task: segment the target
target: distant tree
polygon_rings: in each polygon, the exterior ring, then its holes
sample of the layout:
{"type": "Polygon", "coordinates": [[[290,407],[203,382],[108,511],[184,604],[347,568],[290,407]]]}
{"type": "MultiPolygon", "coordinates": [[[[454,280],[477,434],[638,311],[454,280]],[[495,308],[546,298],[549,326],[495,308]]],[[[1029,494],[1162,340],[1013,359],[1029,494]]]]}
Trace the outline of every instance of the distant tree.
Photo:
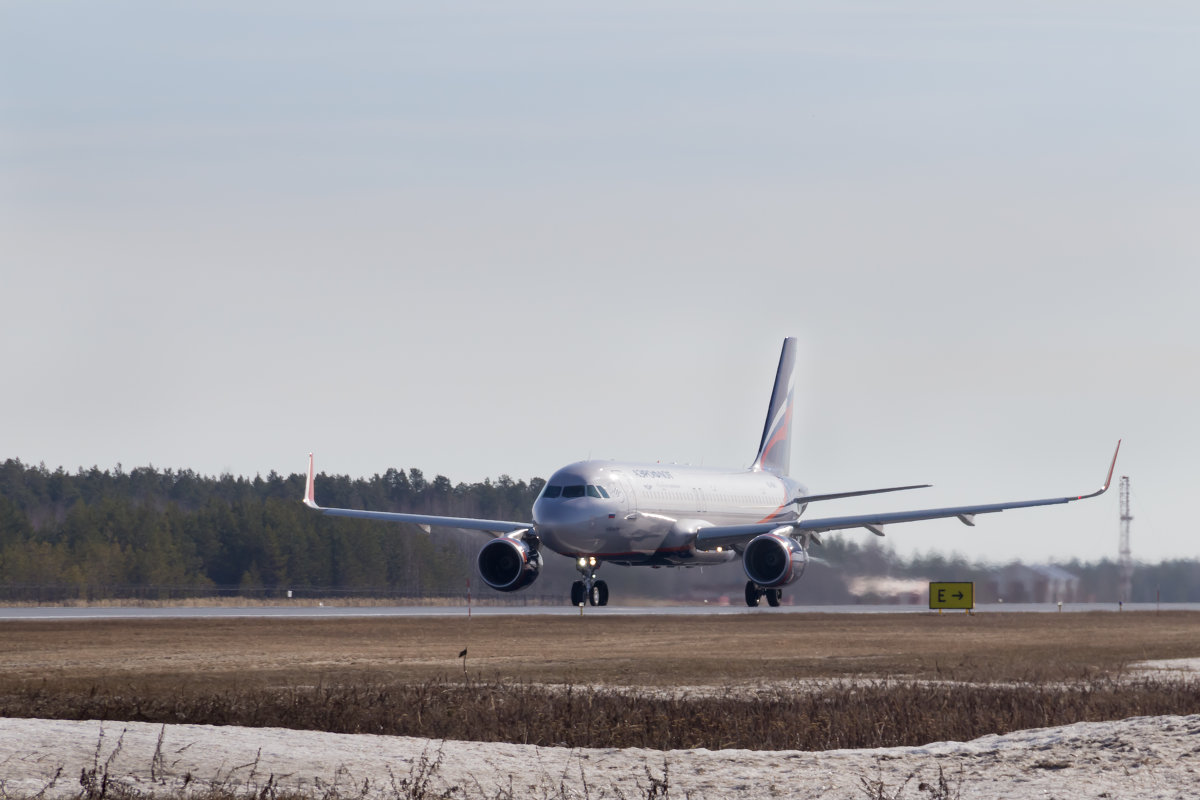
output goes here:
{"type": "Polygon", "coordinates": [[[26,515],[17,505],[5,497],[0,496],[0,548],[10,545],[17,545],[27,540],[32,533],[32,528],[26,515]]]}

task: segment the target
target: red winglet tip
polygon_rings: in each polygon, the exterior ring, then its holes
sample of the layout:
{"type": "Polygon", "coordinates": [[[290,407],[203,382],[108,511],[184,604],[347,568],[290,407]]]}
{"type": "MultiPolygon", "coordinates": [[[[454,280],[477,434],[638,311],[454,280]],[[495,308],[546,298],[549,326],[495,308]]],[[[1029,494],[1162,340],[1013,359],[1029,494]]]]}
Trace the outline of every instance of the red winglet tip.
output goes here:
{"type": "Polygon", "coordinates": [[[1122,440],[1119,438],[1105,483],[1104,487],[1106,491],[1111,484],[1111,480],[1115,470],[1115,466],[1122,440]]]}

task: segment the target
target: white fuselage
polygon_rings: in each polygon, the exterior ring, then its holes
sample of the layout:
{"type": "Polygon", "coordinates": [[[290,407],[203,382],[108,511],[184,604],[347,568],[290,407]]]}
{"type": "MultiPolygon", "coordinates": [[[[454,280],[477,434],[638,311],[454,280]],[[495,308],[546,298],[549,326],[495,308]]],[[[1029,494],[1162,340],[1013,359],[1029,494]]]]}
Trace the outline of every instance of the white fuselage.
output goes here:
{"type": "Polygon", "coordinates": [[[699,566],[727,562],[737,555],[733,550],[697,551],[692,543],[696,530],[713,525],[732,525],[795,520],[804,508],[797,500],[807,494],[805,488],[793,480],[767,471],[735,470],[656,464],[641,464],[585,460],[555,471],[533,507],[534,532],[554,552],[573,557],[594,557],[601,561],[623,564],[699,566]]]}

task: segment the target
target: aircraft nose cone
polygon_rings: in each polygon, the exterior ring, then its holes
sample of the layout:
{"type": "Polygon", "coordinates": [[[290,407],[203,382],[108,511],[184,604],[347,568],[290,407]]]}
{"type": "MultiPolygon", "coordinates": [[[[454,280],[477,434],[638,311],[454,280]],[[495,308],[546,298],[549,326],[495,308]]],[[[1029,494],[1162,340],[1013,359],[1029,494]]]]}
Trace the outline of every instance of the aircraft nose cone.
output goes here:
{"type": "Polygon", "coordinates": [[[534,503],[532,517],[536,528],[541,529],[573,530],[578,531],[591,530],[610,524],[617,517],[619,510],[618,504],[611,500],[586,497],[567,500],[557,499],[540,499],[534,503]]]}
{"type": "Polygon", "coordinates": [[[535,503],[533,510],[533,520],[536,525],[549,525],[554,526],[580,524],[596,516],[596,509],[590,508],[593,504],[580,499],[575,501],[547,500],[540,500],[535,503]]]}

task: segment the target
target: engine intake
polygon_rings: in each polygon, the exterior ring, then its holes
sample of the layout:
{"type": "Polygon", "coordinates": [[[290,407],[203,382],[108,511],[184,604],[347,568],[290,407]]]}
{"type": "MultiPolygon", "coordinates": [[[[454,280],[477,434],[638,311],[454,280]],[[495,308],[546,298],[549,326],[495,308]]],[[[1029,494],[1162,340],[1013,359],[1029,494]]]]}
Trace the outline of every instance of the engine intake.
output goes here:
{"type": "Polygon", "coordinates": [[[521,540],[508,537],[502,537],[493,540],[484,546],[479,553],[477,561],[478,570],[483,581],[491,588],[506,592],[522,589],[529,585],[538,577],[542,564],[540,553],[521,540]]]}
{"type": "Polygon", "coordinates": [[[743,555],[743,568],[749,580],[764,588],[772,588],[784,586],[792,583],[801,577],[807,564],[807,552],[791,537],[776,533],[767,533],[756,537],[747,545],[743,555]]]}

